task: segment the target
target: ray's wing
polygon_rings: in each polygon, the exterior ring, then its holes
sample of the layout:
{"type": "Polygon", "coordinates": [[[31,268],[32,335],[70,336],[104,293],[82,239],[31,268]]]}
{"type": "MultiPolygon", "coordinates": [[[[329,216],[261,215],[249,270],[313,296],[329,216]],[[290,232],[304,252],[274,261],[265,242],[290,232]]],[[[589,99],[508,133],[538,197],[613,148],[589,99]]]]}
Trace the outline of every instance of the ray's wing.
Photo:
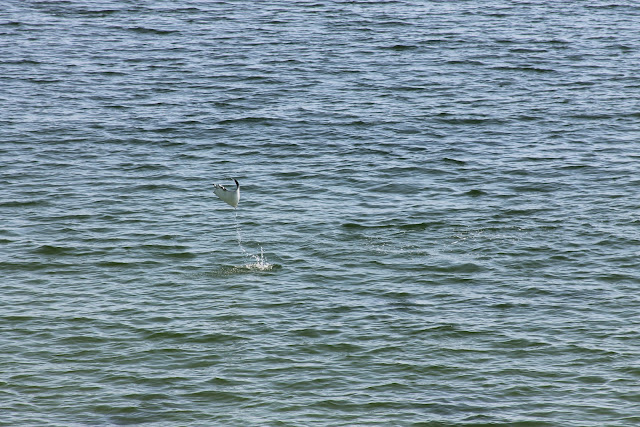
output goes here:
{"type": "Polygon", "coordinates": [[[236,189],[232,191],[227,189],[223,186],[219,184],[213,184],[214,188],[214,193],[222,200],[235,208],[236,208],[239,202],[240,195],[239,192],[239,185],[235,179],[234,180],[237,186],[236,189]]]}

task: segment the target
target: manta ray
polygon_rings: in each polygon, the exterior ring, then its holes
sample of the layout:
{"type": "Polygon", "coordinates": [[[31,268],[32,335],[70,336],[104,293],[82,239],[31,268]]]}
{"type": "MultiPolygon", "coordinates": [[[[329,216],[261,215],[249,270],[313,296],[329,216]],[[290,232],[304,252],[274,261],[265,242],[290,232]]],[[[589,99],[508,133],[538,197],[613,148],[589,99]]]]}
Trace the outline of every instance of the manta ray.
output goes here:
{"type": "Polygon", "coordinates": [[[240,186],[237,180],[233,179],[236,185],[235,190],[230,190],[221,185],[217,184],[213,184],[214,188],[214,192],[219,198],[233,207],[237,208],[239,202],[240,196],[240,186]]]}

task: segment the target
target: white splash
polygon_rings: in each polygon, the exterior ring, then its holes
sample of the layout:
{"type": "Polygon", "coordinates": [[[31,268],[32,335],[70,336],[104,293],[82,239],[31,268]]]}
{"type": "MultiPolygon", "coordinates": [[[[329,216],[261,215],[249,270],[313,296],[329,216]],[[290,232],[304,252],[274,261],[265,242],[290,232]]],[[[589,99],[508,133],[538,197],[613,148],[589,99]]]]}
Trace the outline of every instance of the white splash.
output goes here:
{"type": "Polygon", "coordinates": [[[251,270],[259,270],[264,271],[273,269],[273,264],[268,263],[264,255],[263,248],[259,244],[260,250],[260,254],[251,254],[247,251],[243,245],[242,240],[242,234],[240,225],[238,220],[237,209],[235,215],[235,220],[236,232],[238,244],[244,256],[248,258],[252,258],[255,262],[253,263],[244,264],[244,268],[251,270]]]}
{"type": "Polygon", "coordinates": [[[260,255],[248,255],[253,258],[256,262],[252,264],[246,264],[245,267],[250,269],[263,270],[261,271],[270,270],[273,268],[273,264],[268,263],[263,253],[263,249],[260,245],[260,255]]]}

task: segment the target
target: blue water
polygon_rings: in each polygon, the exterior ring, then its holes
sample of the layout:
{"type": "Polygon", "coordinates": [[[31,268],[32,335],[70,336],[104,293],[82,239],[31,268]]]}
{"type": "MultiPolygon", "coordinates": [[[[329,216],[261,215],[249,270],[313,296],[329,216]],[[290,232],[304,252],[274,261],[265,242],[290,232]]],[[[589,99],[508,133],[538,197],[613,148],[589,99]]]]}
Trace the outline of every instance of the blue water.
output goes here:
{"type": "Polygon", "coordinates": [[[26,1],[8,0],[0,7],[0,425],[218,425],[249,426],[426,425],[634,426],[640,424],[640,261],[640,71],[640,6],[637,2],[415,1],[26,1]],[[233,187],[232,177],[240,182],[243,196],[236,211],[213,195],[213,182],[233,187]]]}

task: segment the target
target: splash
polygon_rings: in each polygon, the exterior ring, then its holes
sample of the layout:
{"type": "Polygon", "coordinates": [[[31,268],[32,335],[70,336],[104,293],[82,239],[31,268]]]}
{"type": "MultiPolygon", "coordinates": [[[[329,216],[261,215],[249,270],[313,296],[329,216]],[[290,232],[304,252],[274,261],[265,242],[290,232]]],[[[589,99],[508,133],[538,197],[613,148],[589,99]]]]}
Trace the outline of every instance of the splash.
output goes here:
{"type": "Polygon", "coordinates": [[[248,255],[255,260],[255,263],[245,265],[246,268],[265,271],[273,269],[273,264],[268,263],[264,255],[262,246],[260,246],[260,255],[248,255]]]}
{"type": "Polygon", "coordinates": [[[253,259],[256,262],[245,264],[243,267],[250,270],[254,270],[267,271],[273,269],[274,265],[269,263],[265,258],[263,249],[261,245],[259,245],[260,250],[260,254],[250,254],[245,248],[242,242],[242,234],[240,224],[239,225],[237,210],[235,212],[235,222],[237,239],[239,247],[242,253],[245,257],[253,259]]]}

